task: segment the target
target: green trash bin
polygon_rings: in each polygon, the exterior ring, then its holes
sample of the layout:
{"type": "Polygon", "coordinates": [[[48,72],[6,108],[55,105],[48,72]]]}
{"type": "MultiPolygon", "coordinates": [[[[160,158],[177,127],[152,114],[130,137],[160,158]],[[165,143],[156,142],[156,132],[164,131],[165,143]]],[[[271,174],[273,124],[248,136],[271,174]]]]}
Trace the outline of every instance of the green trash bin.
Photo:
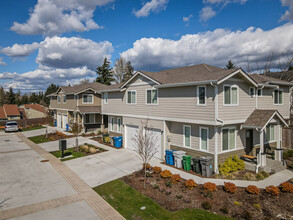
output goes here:
{"type": "Polygon", "coordinates": [[[196,173],[200,173],[200,158],[196,157],[194,157],[193,159],[192,157],[193,167],[193,171],[196,173]]]}
{"type": "Polygon", "coordinates": [[[105,143],[105,137],[109,137],[109,133],[106,133],[102,135],[103,142],[105,143]]]}
{"type": "Polygon", "coordinates": [[[182,157],[183,161],[183,166],[184,170],[189,171],[190,171],[191,167],[191,158],[192,156],[187,155],[182,157]]]}

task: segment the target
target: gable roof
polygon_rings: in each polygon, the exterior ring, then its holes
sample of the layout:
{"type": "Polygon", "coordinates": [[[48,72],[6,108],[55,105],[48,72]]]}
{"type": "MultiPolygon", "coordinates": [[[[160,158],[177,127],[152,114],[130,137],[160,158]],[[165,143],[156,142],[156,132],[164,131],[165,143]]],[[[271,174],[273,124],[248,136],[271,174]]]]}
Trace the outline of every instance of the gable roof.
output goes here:
{"type": "Polygon", "coordinates": [[[39,104],[25,104],[24,107],[26,108],[30,108],[41,112],[45,113],[45,111],[43,106],[39,104]]]}
{"type": "Polygon", "coordinates": [[[261,74],[250,74],[250,77],[254,79],[258,84],[263,85],[269,85],[273,84],[278,85],[282,85],[293,86],[293,83],[283,80],[275,78],[261,74]]]}
{"type": "Polygon", "coordinates": [[[3,107],[0,107],[0,119],[6,119],[7,118],[3,107]]]}
{"type": "Polygon", "coordinates": [[[18,106],[17,105],[9,104],[4,104],[3,106],[6,116],[14,116],[18,115],[16,116],[20,115],[20,113],[18,109],[18,106]]]}

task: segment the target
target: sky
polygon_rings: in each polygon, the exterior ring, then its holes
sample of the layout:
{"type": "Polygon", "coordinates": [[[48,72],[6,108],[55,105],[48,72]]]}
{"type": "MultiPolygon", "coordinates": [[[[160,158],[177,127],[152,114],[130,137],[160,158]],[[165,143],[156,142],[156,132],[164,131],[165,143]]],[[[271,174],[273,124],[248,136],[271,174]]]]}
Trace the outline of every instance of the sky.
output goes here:
{"type": "Polygon", "coordinates": [[[120,56],[131,62],[135,70],[158,71],[166,69],[204,63],[224,68],[230,58],[239,67],[248,72],[260,72],[269,60],[274,71],[284,67],[293,56],[293,0],[24,0],[0,0],[0,85],[6,89],[11,88],[25,92],[45,90],[50,83],[61,85],[76,84],[86,78],[93,80],[96,76],[95,69],[102,64],[105,57],[109,59],[112,65],[120,56]]]}

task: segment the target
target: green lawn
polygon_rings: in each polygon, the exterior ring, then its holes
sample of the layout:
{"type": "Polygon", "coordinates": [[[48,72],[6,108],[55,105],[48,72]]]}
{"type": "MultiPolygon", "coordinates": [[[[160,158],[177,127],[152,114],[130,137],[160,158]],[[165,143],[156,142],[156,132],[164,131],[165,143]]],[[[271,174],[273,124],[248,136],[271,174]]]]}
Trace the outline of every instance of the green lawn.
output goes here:
{"type": "Polygon", "coordinates": [[[39,136],[30,137],[27,139],[29,139],[33,142],[37,144],[42,143],[48,142],[51,141],[51,140],[47,138],[43,135],[39,135],[39,136]]]}
{"type": "MultiPolygon", "coordinates": [[[[64,156],[67,156],[72,155],[72,157],[68,157],[68,158],[61,159],[61,161],[64,161],[73,159],[85,156],[85,153],[81,152],[74,152],[74,148],[69,148],[65,151],[64,152],[64,156]]],[[[59,158],[63,155],[62,154],[60,150],[53,152],[49,152],[53,155],[58,158],[59,158]]]]}
{"type": "Polygon", "coordinates": [[[38,127],[26,128],[22,129],[22,131],[28,131],[41,129],[46,127],[42,126],[36,126],[38,127]]]}
{"type": "Polygon", "coordinates": [[[174,212],[168,211],[152,200],[139,192],[120,180],[114,180],[114,181],[104,184],[93,189],[100,195],[112,206],[123,216],[127,219],[172,219],[176,220],[180,219],[184,220],[191,219],[217,219],[221,220],[228,219],[227,217],[214,214],[203,210],[197,209],[186,209],[174,212]],[[140,210],[144,206],[147,208],[144,210],[140,210]]]}

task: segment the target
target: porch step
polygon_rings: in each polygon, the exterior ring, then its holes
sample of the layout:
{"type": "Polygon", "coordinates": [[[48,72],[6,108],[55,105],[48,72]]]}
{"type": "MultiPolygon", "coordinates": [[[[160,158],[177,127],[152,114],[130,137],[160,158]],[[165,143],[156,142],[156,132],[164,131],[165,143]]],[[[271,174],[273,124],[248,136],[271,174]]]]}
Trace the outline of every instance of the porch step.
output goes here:
{"type": "Polygon", "coordinates": [[[271,171],[272,173],[276,173],[286,169],[286,166],[283,165],[281,161],[280,163],[272,165],[271,167],[271,171]]]}

